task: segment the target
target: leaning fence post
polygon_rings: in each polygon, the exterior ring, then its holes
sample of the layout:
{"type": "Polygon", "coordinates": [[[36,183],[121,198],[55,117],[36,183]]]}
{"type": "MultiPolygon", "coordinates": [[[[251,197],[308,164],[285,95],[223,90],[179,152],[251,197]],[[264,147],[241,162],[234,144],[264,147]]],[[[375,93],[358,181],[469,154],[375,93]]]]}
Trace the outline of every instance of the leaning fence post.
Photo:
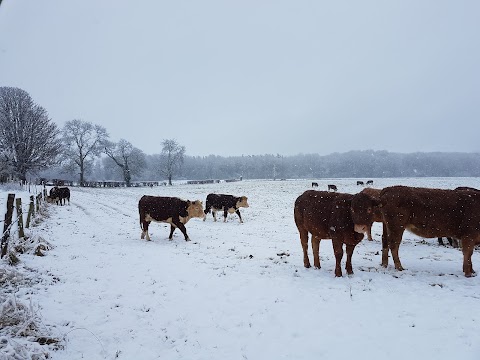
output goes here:
{"type": "Polygon", "coordinates": [[[6,254],[7,253],[8,241],[10,234],[10,227],[12,223],[12,219],[14,203],[15,194],[8,194],[7,205],[7,211],[5,215],[4,228],[0,246],[1,250],[1,253],[0,258],[3,258],[6,254]]]}
{"type": "Polygon", "coordinates": [[[22,206],[21,199],[19,196],[16,200],[17,219],[18,225],[18,234],[19,238],[23,238],[24,236],[23,221],[22,206]]]}
{"type": "Polygon", "coordinates": [[[30,196],[30,201],[29,208],[27,216],[26,224],[26,228],[29,228],[31,219],[35,212],[34,209],[34,205],[33,196],[30,196]]]}
{"type": "Polygon", "coordinates": [[[36,201],[37,199],[36,204],[36,209],[37,213],[39,212],[40,208],[40,203],[39,198],[40,197],[36,196],[36,201]]]}

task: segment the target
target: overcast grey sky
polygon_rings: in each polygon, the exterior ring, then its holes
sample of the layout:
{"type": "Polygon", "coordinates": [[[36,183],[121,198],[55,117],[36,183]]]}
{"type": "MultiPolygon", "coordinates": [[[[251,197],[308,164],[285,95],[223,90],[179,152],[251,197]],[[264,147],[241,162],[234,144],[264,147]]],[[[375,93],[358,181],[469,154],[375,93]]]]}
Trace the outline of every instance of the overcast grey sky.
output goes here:
{"type": "Polygon", "coordinates": [[[68,121],[76,118],[104,126],[114,142],[124,138],[148,154],[160,153],[162,139],[175,139],[186,148],[188,155],[242,155],[318,153],[323,154],[370,149],[396,152],[437,151],[480,152],[480,0],[320,1],[244,1],[81,0],[3,0],[0,10],[0,85],[24,88],[61,128],[68,121]]]}

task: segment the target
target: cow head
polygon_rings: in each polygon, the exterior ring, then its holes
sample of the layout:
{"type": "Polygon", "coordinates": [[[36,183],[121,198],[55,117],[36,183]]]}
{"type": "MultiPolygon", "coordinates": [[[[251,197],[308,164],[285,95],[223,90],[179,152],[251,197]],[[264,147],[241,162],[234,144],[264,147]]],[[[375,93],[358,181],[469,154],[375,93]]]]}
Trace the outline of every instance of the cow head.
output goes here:
{"type": "Polygon", "coordinates": [[[194,200],[196,201],[188,201],[187,208],[187,210],[189,218],[197,217],[198,218],[202,218],[202,220],[206,216],[204,212],[203,205],[202,201],[198,200],[194,200]]]}
{"type": "Polygon", "coordinates": [[[248,198],[246,196],[243,196],[239,197],[236,206],[237,204],[237,208],[241,207],[248,208],[249,206],[249,205],[247,201],[248,198]]]}
{"type": "Polygon", "coordinates": [[[353,196],[351,204],[351,209],[352,219],[355,225],[355,232],[363,233],[367,231],[367,227],[371,225],[374,221],[374,216],[376,208],[380,207],[380,202],[369,195],[361,192],[353,196]]]}

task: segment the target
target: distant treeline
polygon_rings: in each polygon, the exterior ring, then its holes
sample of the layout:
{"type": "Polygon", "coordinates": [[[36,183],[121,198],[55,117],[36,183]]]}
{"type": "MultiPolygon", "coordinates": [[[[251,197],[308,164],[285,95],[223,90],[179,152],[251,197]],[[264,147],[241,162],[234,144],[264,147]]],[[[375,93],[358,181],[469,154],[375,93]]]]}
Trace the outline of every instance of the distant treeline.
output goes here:
{"type": "MultiPolygon", "coordinates": [[[[427,153],[411,153],[407,154],[382,151],[365,150],[367,151],[352,151],[345,153],[335,153],[323,156],[316,154],[301,154],[292,156],[270,155],[256,155],[225,157],[213,155],[201,157],[197,156],[185,156],[180,173],[176,176],[176,180],[185,179],[192,180],[221,179],[285,179],[308,178],[316,179],[325,178],[362,178],[413,177],[480,177],[480,153],[447,153],[443,152],[427,153]]],[[[88,175],[88,180],[123,180],[122,175],[116,167],[108,166],[106,161],[98,161],[88,175]]],[[[158,157],[154,155],[146,155],[147,166],[141,175],[131,179],[134,181],[164,180],[158,169],[158,157]]],[[[68,176],[52,169],[45,177],[56,178],[69,178],[68,176]]]]}
{"type": "Polygon", "coordinates": [[[345,153],[335,153],[323,156],[316,154],[303,154],[292,156],[269,155],[230,157],[211,156],[205,157],[186,157],[183,169],[182,176],[189,179],[219,179],[243,176],[244,179],[263,178],[279,179],[285,178],[359,178],[406,177],[473,177],[480,176],[480,153],[413,153],[407,154],[368,150],[366,151],[352,151],[345,153]]]}

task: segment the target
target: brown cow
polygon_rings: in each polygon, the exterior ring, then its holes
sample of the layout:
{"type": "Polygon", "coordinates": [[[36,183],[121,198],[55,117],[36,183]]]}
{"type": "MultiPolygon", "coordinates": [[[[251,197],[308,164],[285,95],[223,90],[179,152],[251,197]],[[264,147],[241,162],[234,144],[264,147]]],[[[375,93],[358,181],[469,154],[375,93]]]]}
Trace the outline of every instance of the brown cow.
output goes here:
{"type": "Polygon", "coordinates": [[[186,231],[185,224],[193,217],[204,218],[203,205],[201,201],[199,200],[194,201],[184,200],[174,197],[161,197],[144,195],[139,201],[138,207],[139,205],[140,225],[142,230],[141,239],[145,238],[150,241],[150,238],[148,228],[151,221],[169,223],[171,227],[169,238],[171,241],[175,228],[179,228],[183,234],[186,241],[190,240],[186,231]]]}
{"type": "Polygon", "coordinates": [[[354,224],[351,217],[350,208],[353,195],[333,192],[323,191],[307,190],[296,199],[294,209],[294,219],[299,232],[301,244],[303,249],[304,259],[304,266],[307,268],[311,267],[308,255],[308,238],[310,232],[315,268],[320,268],[319,249],[320,239],[332,239],[332,243],[336,260],[335,272],[335,276],[342,277],[341,262],[343,255],[343,244],[346,244],[347,259],[346,264],[346,270],[348,274],[353,274],[351,259],[355,246],[363,239],[363,234],[354,231],[354,224]]]}
{"type": "MultiPolygon", "coordinates": [[[[368,225],[366,230],[367,234],[367,238],[369,241],[373,241],[373,236],[372,238],[371,230],[373,222],[382,222],[382,215],[378,207],[374,207],[373,212],[372,222],[368,225]]],[[[361,191],[361,193],[367,194],[377,201],[379,201],[381,190],[382,189],[366,188],[361,191]]]]}
{"type": "Polygon", "coordinates": [[[419,236],[430,238],[446,236],[461,240],[464,258],[463,263],[463,270],[466,277],[471,277],[474,272],[471,259],[475,244],[480,244],[480,192],[468,190],[452,190],[421,188],[402,186],[393,186],[382,189],[379,202],[365,194],[357,194],[352,203],[352,215],[354,223],[366,227],[372,220],[375,206],[379,206],[384,220],[384,232],[382,250],[382,266],[386,267],[388,263],[388,250],[390,249],[397,270],[403,270],[398,254],[399,247],[405,229],[419,236]]]}

